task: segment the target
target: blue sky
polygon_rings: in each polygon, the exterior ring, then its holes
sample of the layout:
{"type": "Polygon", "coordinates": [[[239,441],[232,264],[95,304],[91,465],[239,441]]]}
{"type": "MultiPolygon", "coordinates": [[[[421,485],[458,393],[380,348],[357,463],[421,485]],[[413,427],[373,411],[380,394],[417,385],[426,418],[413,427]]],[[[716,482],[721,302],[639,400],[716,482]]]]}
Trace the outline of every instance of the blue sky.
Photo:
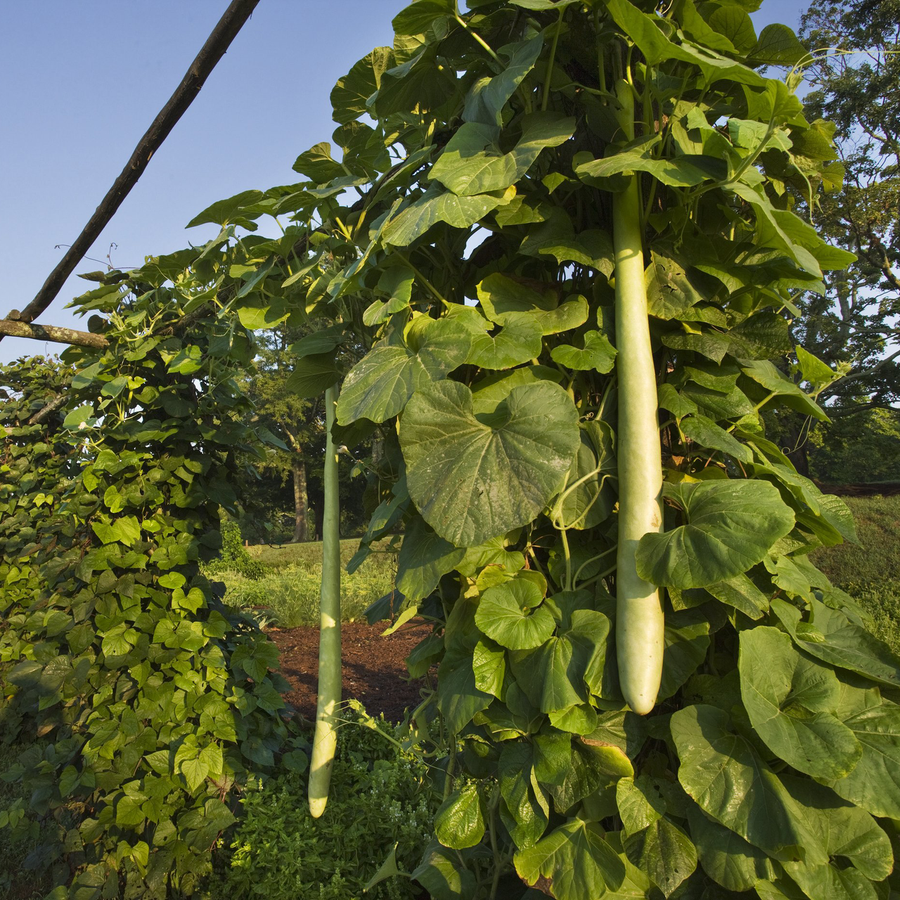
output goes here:
{"type": "MultiPolygon", "coordinates": [[[[2,214],[0,218],[0,266],[4,274],[0,315],[28,304],[65,251],[54,246],[73,242],[182,76],[226,7],[226,0],[39,0],[4,4],[0,46],[0,74],[2,214]]],[[[298,154],[333,133],[329,95],[333,83],[374,46],[392,43],[391,19],[406,0],[263,0],[88,255],[76,271],[102,270],[109,250],[114,267],[139,266],[146,255],[164,253],[208,238],[213,226],[184,230],[185,223],[210,203],[249,188],[264,188],[296,179],[290,167],[298,154]]],[[[754,17],[758,29],[775,20],[795,27],[806,4],[799,0],[768,0],[754,17]]],[[[40,322],[79,325],[64,304],[91,285],[73,275],[40,322]]],[[[59,352],[61,346],[7,337],[0,344],[0,363],[25,355],[59,352]]]]}

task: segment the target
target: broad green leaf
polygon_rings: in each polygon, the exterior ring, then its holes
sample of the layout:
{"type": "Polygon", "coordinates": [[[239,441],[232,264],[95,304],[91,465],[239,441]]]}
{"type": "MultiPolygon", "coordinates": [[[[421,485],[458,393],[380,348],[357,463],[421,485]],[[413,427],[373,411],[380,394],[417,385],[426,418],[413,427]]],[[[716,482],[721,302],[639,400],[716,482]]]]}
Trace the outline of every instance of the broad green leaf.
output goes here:
{"type": "Polygon", "coordinates": [[[551,356],[554,361],[568,368],[578,370],[593,370],[606,374],[611,371],[615,362],[616,350],[610,343],[606,336],[596,331],[589,331],[584,334],[582,349],[566,344],[555,347],[551,350],[551,356]]]}
{"type": "Polygon", "coordinates": [[[534,774],[533,766],[534,756],[534,746],[520,742],[505,742],[498,765],[499,785],[504,804],[500,808],[502,819],[518,847],[522,849],[532,846],[541,838],[548,825],[549,805],[543,791],[534,774]]]}
{"type": "Polygon", "coordinates": [[[581,230],[576,236],[573,221],[561,210],[553,207],[553,212],[548,220],[532,229],[519,247],[519,254],[536,257],[551,256],[561,265],[570,262],[595,269],[608,277],[612,275],[614,267],[614,256],[612,242],[608,234],[598,229],[581,230]]]}
{"type": "Polygon", "coordinates": [[[832,862],[818,865],[798,862],[783,863],[785,870],[810,898],[837,898],[851,900],[862,897],[877,898],[877,891],[869,881],[881,881],[891,874],[894,862],[890,839],[867,812],[838,799],[831,790],[808,779],[786,776],[784,782],[785,786],[806,811],[809,822],[832,862]]]}
{"type": "Polygon", "coordinates": [[[836,373],[824,362],[820,360],[801,346],[797,345],[795,351],[801,373],[804,379],[814,385],[828,385],[837,378],[836,373]]]}
{"type": "Polygon", "coordinates": [[[541,33],[528,40],[508,45],[500,49],[500,53],[508,57],[508,64],[501,73],[491,78],[482,78],[475,82],[466,98],[462,117],[464,122],[475,122],[499,127],[502,123],[502,111],[508,101],[524,78],[533,67],[542,49],[543,39],[541,33]]]}
{"type": "Polygon", "coordinates": [[[707,875],[727,890],[737,892],[749,891],[759,880],[774,880],[778,874],[775,862],[763,851],[747,842],[744,838],[705,815],[697,806],[692,804],[688,811],[690,830],[698,851],[700,863],[707,875]]]}
{"type": "Polygon", "coordinates": [[[686,155],[665,159],[658,159],[649,155],[649,149],[635,149],[622,149],[604,158],[582,163],[576,166],[575,171],[582,178],[605,178],[619,174],[629,175],[638,172],[646,172],[664,184],[676,187],[686,187],[695,186],[707,181],[723,180],[727,175],[727,168],[724,162],[713,157],[686,155]]]}
{"type": "Polygon", "coordinates": [[[849,773],[859,760],[862,750],[852,732],[835,715],[840,689],[836,675],[832,670],[800,656],[787,633],[771,627],[756,627],[742,632],[740,639],[739,671],[744,704],[754,729],[770,750],[794,768],[815,778],[832,781],[849,773]]]}
{"type": "Polygon", "coordinates": [[[436,534],[420,517],[416,517],[406,530],[397,563],[396,586],[409,604],[415,604],[431,594],[437,587],[441,577],[456,568],[465,556],[465,549],[455,547],[443,538],[436,534]]]}
{"type": "Polygon", "coordinates": [[[381,422],[396,415],[402,410],[413,393],[443,378],[466,360],[471,343],[470,333],[454,320],[421,318],[415,321],[415,330],[408,332],[405,343],[397,331],[377,344],[346,376],[336,410],[338,424],[345,425],[364,417],[375,422],[381,422]]]}
{"type": "Polygon", "coordinates": [[[811,613],[808,622],[802,622],[799,610],[779,599],[773,601],[772,608],[797,645],[812,656],[834,666],[856,672],[879,683],[896,687],[900,686],[900,661],[888,646],[853,621],[844,613],[826,606],[815,598],[809,598],[811,613]]]}
{"type": "Polygon", "coordinates": [[[406,462],[409,493],[424,519],[442,536],[457,546],[473,546],[532,521],[557,491],[580,443],[576,409],[567,394],[555,384],[542,382],[514,388],[485,422],[475,417],[471,392],[461,383],[443,381],[413,395],[400,419],[400,442],[406,462]]]}
{"type": "Polygon", "coordinates": [[[301,398],[317,397],[337,382],[342,374],[337,366],[333,352],[305,356],[294,364],[293,370],[285,382],[285,388],[292,393],[301,398]]]}
{"type": "MultiPolygon", "coordinates": [[[[247,221],[240,213],[244,208],[262,200],[264,195],[258,190],[249,190],[214,203],[198,214],[187,224],[188,228],[207,223],[222,225],[237,223],[247,227],[247,221]]],[[[255,230],[255,226],[250,222],[250,230],[255,230]]]]}
{"type": "Polygon", "coordinates": [[[503,648],[488,639],[478,641],[474,649],[472,662],[475,685],[481,691],[502,699],[504,681],[506,670],[506,657],[503,648]]]}
{"type": "Polygon", "coordinates": [[[518,314],[531,313],[537,318],[542,313],[550,312],[557,307],[557,300],[554,292],[540,292],[501,273],[493,273],[477,284],[477,296],[485,315],[490,321],[503,325],[515,320],[518,314]]]}
{"type": "Polygon", "coordinates": [[[682,432],[687,438],[708,449],[718,450],[742,462],[752,463],[753,459],[752,451],[709,418],[698,414],[681,420],[680,427],[682,432]]]}
{"type": "Polygon", "coordinates": [[[407,246],[424,234],[437,222],[445,222],[455,228],[469,228],[494,209],[512,199],[516,190],[512,187],[502,192],[461,197],[449,192],[444,192],[432,185],[419,199],[402,211],[388,224],[383,233],[383,242],[396,246],[407,246]]]}
{"type": "Polygon", "coordinates": [[[710,644],[710,624],[702,610],[687,609],[666,614],[664,633],[664,664],[658,699],[662,700],[674,695],[705,660],[710,644]]]}
{"type": "Polygon", "coordinates": [[[331,93],[334,121],[343,124],[349,123],[368,110],[366,104],[373,93],[379,89],[383,73],[394,65],[393,53],[390,47],[378,47],[356,63],[347,75],[339,78],[331,93]]]}
{"type": "Polygon", "coordinates": [[[707,586],[705,590],[719,601],[737,609],[752,619],[759,619],[769,609],[769,599],[744,573],[730,579],[707,586]]]}
{"type": "Polygon", "coordinates": [[[786,535],[794,526],[794,515],[774,486],[763,482],[726,480],[698,484],[666,485],[666,497],[675,500],[684,510],[687,523],[662,534],[647,534],[640,541],[636,557],[638,571],[642,578],[659,585],[671,585],[681,589],[706,586],[739,575],[761,561],[775,542],[786,535]]]}
{"type": "Polygon", "coordinates": [[[327,142],[320,142],[315,145],[305,152],[299,155],[292,166],[293,170],[306,176],[318,184],[324,184],[347,174],[342,165],[333,159],[331,155],[331,145],[327,142]]]}
{"type": "Polygon", "coordinates": [[[515,869],[526,883],[533,886],[541,876],[548,880],[554,896],[559,900],[584,900],[589,897],[601,897],[609,890],[617,890],[625,879],[625,867],[618,855],[604,839],[602,830],[598,824],[573,819],[556,829],[531,848],[518,851],[514,858],[515,869]]]}
{"type": "Polygon", "coordinates": [[[696,65],[703,74],[703,81],[707,84],[723,79],[749,85],[761,86],[766,83],[758,73],[726,57],[721,56],[711,51],[703,51],[686,44],[674,44],[666,38],[663,32],[656,24],[658,17],[645,14],[627,0],[609,0],[608,5],[610,14],[616,23],[634,42],[644,55],[648,64],[653,66],[666,60],[678,60],[696,65]]]}
{"type": "Polygon", "coordinates": [[[768,25],[763,29],[755,46],[748,51],[747,55],[754,65],[767,64],[793,66],[805,60],[809,62],[812,58],[807,50],[788,26],[776,23],[768,25]]]}
{"type": "Polygon", "coordinates": [[[452,849],[463,849],[477,845],[484,835],[485,826],[478,786],[470,783],[464,788],[453,793],[445,800],[435,815],[435,834],[443,845],[452,849]]]}
{"type": "Polygon", "coordinates": [[[711,706],[695,705],[678,711],[671,717],[670,728],[681,763],[678,773],[679,781],[687,792],[709,816],[778,860],[804,859],[818,863],[828,861],[820,843],[810,831],[801,808],[746,740],[731,729],[728,713],[711,706]]]}
{"type": "Polygon", "coordinates": [[[516,651],[511,654],[512,668],[520,687],[524,690],[530,701],[545,713],[566,710],[585,701],[586,693],[582,678],[573,678],[571,671],[574,652],[573,643],[564,637],[553,636],[537,649],[528,651],[516,651]]]}
{"type": "Polygon", "coordinates": [[[187,759],[182,762],[180,768],[180,772],[186,779],[189,790],[193,793],[202,785],[206,778],[210,773],[210,763],[208,758],[204,758],[201,753],[199,756],[187,759]]]}
{"type": "Polygon", "coordinates": [[[672,258],[653,252],[651,258],[651,263],[645,271],[649,315],[666,320],[679,318],[694,305],[704,300],[703,296],[694,286],[683,267],[672,258]]]}
{"type": "Polygon", "coordinates": [[[484,332],[470,335],[471,343],[469,353],[465,360],[469,364],[492,370],[504,370],[524,363],[539,356],[542,348],[542,330],[537,320],[526,313],[514,313],[507,316],[507,324],[503,325],[496,334],[484,332]]]}
{"type": "Polygon", "coordinates": [[[625,838],[624,846],[627,857],[637,868],[646,873],[667,898],[686,878],[694,872],[697,866],[697,851],[691,840],[683,830],[666,817],[661,817],[644,829],[625,838]]]}
{"type": "Polygon", "coordinates": [[[475,616],[476,623],[483,632],[503,647],[514,650],[528,650],[538,647],[549,638],[556,626],[553,617],[547,606],[540,606],[532,612],[528,610],[540,602],[540,591],[531,583],[518,578],[489,589],[481,596],[475,616]]]}
{"type": "Polygon", "coordinates": [[[332,326],[312,332],[291,345],[289,349],[291,354],[299,358],[303,358],[313,355],[323,355],[331,353],[345,341],[345,334],[343,328],[339,326],[332,326]]]}
{"type": "Polygon", "coordinates": [[[844,719],[844,723],[855,736],[862,748],[862,756],[851,773],[831,785],[838,795],[856,804],[874,815],[900,818],[900,706],[885,701],[879,705],[864,709],[844,719]]]}
{"type": "Polygon", "coordinates": [[[453,17],[456,12],[456,0],[417,0],[396,14],[392,21],[393,31],[398,35],[412,35],[425,34],[437,20],[453,17]]]}
{"type": "Polygon", "coordinates": [[[666,812],[665,802],[648,776],[643,775],[636,778],[621,778],[616,785],[616,801],[625,836],[632,835],[650,826],[660,819],[666,812]]]}
{"type": "Polygon", "coordinates": [[[673,413],[677,419],[681,419],[685,416],[698,411],[698,406],[694,401],[678,392],[673,385],[667,383],[663,383],[658,386],[658,400],[659,406],[673,413]]]}
{"type": "Polygon", "coordinates": [[[421,863],[411,874],[411,878],[423,886],[434,900],[474,900],[476,885],[475,877],[469,869],[465,868],[459,857],[459,853],[443,848],[438,841],[432,840],[426,847],[421,863]]]}
{"type": "Polygon", "coordinates": [[[141,529],[140,524],[135,516],[124,516],[114,519],[109,525],[97,521],[91,523],[91,528],[104,545],[117,541],[131,546],[140,540],[141,529]]]}
{"type": "Polygon", "coordinates": [[[438,672],[437,705],[445,720],[447,727],[453,735],[460,733],[476,713],[487,708],[493,699],[492,695],[477,688],[473,666],[472,653],[470,649],[448,650],[441,663],[438,672]]]}
{"type": "Polygon", "coordinates": [[[439,182],[458,196],[470,196],[503,190],[516,183],[527,173],[543,149],[557,146],[570,138],[574,132],[576,120],[550,112],[537,112],[525,116],[522,121],[522,136],[513,150],[501,155],[494,142],[499,135],[496,127],[467,122],[457,130],[430,171],[429,178],[439,182]]]}

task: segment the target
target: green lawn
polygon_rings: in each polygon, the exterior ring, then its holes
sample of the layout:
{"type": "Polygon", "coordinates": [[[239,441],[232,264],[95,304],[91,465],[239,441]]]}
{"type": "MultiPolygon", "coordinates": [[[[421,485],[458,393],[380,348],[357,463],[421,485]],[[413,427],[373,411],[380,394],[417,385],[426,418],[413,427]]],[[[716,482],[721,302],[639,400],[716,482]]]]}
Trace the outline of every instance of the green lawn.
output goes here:
{"type": "Polygon", "coordinates": [[[872,616],[876,635],[891,645],[895,652],[900,653],[900,496],[886,497],[877,496],[865,498],[845,498],[855,518],[860,540],[858,545],[846,543],[836,547],[818,551],[812,555],[812,561],[825,572],[834,584],[855,597],[872,616]]]}
{"type": "MultiPolygon", "coordinates": [[[[259,616],[282,627],[317,626],[319,619],[319,592],[321,577],[322,546],[320,541],[286,545],[263,545],[247,548],[251,557],[265,565],[267,574],[254,581],[232,571],[217,572],[213,578],[226,584],[225,602],[234,607],[255,609],[259,616]]],[[[349,621],[360,619],[368,605],[392,590],[396,569],[396,554],[387,550],[389,542],[384,540],[353,575],[342,570],[341,582],[342,596],[342,620],[349,621]]],[[[345,566],[360,545],[358,538],[341,541],[341,564],[345,566]]]]}

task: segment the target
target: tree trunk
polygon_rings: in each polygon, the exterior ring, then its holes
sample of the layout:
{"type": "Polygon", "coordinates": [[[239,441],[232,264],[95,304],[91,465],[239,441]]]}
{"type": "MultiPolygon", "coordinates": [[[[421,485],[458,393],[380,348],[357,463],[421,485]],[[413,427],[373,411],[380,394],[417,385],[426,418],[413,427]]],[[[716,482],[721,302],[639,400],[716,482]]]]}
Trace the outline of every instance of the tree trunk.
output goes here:
{"type": "Polygon", "coordinates": [[[308,540],[308,531],[307,512],[308,506],[306,472],[305,462],[300,457],[295,457],[293,461],[293,473],[295,516],[295,527],[292,542],[304,542],[308,540]]]}

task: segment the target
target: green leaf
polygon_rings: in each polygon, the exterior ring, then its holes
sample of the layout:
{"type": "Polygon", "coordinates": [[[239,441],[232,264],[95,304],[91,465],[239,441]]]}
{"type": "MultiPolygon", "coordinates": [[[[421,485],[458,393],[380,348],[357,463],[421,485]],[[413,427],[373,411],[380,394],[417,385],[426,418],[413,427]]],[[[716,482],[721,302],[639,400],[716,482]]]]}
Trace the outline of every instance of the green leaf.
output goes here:
{"type": "Polygon", "coordinates": [[[454,228],[469,228],[494,209],[512,199],[516,190],[511,187],[502,192],[461,197],[449,192],[442,192],[432,185],[419,199],[398,214],[386,227],[383,233],[384,243],[396,246],[407,246],[424,234],[437,222],[445,222],[454,228]]]}
{"type": "Polygon", "coordinates": [[[104,544],[119,542],[131,546],[140,540],[141,530],[140,524],[135,516],[122,516],[113,520],[111,524],[106,524],[96,521],[91,523],[92,530],[104,544]]]}
{"type": "Polygon", "coordinates": [[[769,610],[769,599],[746,575],[742,574],[730,579],[707,586],[705,590],[719,601],[737,609],[752,619],[758,619],[769,610]]]}
{"type": "Polygon", "coordinates": [[[327,142],[320,142],[298,156],[292,167],[293,170],[306,176],[318,184],[324,184],[347,174],[342,165],[334,160],[331,155],[331,145],[327,142]]]}
{"type": "Polygon", "coordinates": [[[589,331],[584,334],[582,349],[566,344],[555,347],[551,350],[551,357],[557,363],[570,369],[579,370],[594,370],[606,375],[611,371],[615,362],[616,350],[610,343],[606,336],[596,331],[589,331]]]}
{"type": "Polygon", "coordinates": [[[308,398],[320,396],[326,389],[334,385],[340,377],[341,373],[337,366],[333,352],[309,355],[303,357],[294,364],[293,370],[285,382],[285,389],[301,398],[308,398]]]}
{"type": "MultiPolygon", "coordinates": [[[[246,226],[247,220],[239,214],[244,208],[260,201],[264,196],[260,190],[248,190],[214,203],[202,211],[189,222],[187,227],[193,227],[201,224],[210,223],[224,226],[230,223],[237,223],[246,226]]],[[[254,230],[252,224],[250,230],[254,230]]]]}
{"type": "Polygon", "coordinates": [[[753,462],[753,455],[751,450],[718,425],[712,419],[698,414],[682,420],[680,424],[681,431],[687,438],[708,449],[718,450],[736,459],[749,464],[753,462]]]}
{"type": "Polygon", "coordinates": [[[515,387],[485,422],[475,417],[471,391],[460,383],[443,381],[413,395],[401,417],[399,431],[401,448],[406,461],[409,493],[424,519],[442,536],[457,546],[474,546],[532,521],[557,491],[580,442],[576,410],[568,395],[555,384],[543,382],[515,387]]]}
{"type": "Polygon", "coordinates": [[[532,582],[518,578],[486,590],[480,599],[474,621],[483,632],[503,647],[514,650],[526,650],[536,648],[549,638],[556,626],[553,617],[547,606],[540,606],[532,612],[528,611],[541,602],[541,592],[532,582]]]}
{"type": "Polygon", "coordinates": [[[681,589],[706,586],[739,575],[761,561],[775,543],[793,529],[794,513],[782,500],[778,490],[768,483],[748,480],[735,481],[730,480],[665,486],[665,496],[676,501],[684,510],[687,523],[662,534],[647,534],[640,541],[636,556],[638,572],[642,578],[659,585],[671,585],[681,589]]]}
{"type": "Polygon", "coordinates": [[[710,817],[779,860],[806,859],[815,863],[827,862],[827,857],[819,841],[810,832],[803,812],[772,771],[759,757],[748,742],[732,730],[727,713],[712,706],[694,705],[678,711],[671,717],[670,728],[681,763],[678,773],[679,781],[687,792],[710,817]]]}
{"type": "Polygon", "coordinates": [[[647,290],[648,308],[650,315],[666,320],[679,318],[694,305],[704,300],[703,295],[695,288],[683,267],[672,258],[653,252],[651,258],[651,264],[646,268],[645,277],[647,290]]]}
{"type": "Polygon", "coordinates": [[[348,124],[367,111],[366,103],[373,93],[380,88],[382,75],[394,65],[393,53],[390,47],[377,47],[354,65],[348,74],[338,79],[330,95],[334,120],[340,124],[348,124]]]}
{"type": "Polygon", "coordinates": [[[765,852],[749,843],[744,838],[705,815],[697,806],[692,804],[687,811],[691,834],[695,842],[701,866],[708,876],[727,890],[737,892],[749,891],[759,880],[774,880],[778,874],[775,863],[765,852]]]}
{"type": "Polygon", "coordinates": [[[427,845],[421,863],[411,874],[411,878],[423,886],[434,900],[475,900],[476,882],[473,873],[466,868],[459,858],[459,854],[441,846],[438,841],[434,840],[427,845]]]}
{"type": "Polygon", "coordinates": [[[499,53],[508,56],[509,62],[504,70],[492,78],[482,78],[474,83],[466,99],[462,117],[464,122],[475,122],[499,127],[502,123],[502,112],[507,102],[536,62],[543,45],[543,36],[539,33],[533,38],[508,45],[500,49],[499,53]]]}
{"type": "Polygon", "coordinates": [[[491,370],[500,370],[512,368],[540,355],[542,344],[542,330],[539,323],[532,317],[522,312],[508,315],[507,322],[495,335],[485,332],[471,334],[471,347],[465,361],[470,364],[491,370]]]}
{"type": "Polygon", "coordinates": [[[561,210],[554,207],[550,218],[544,223],[531,230],[519,247],[519,254],[536,257],[551,256],[561,265],[571,262],[597,270],[608,277],[612,275],[614,267],[614,256],[612,242],[608,234],[598,229],[588,229],[575,234],[574,226],[570,218],[561,210]]]}
{"type": "Polygon", "coordinates": [[[540,292],[518,282],[501,273],[493,273],[479,282],[476,288],[477,296],[486,317],[492,322],[503,325],[516,320],[521,313],[531,313],[538,319],[541,314],[555,310],[558,301],[552,292],[540,292]]]}
{"type": "Polygon", "coordinates": [[[476,713],[487,708],[493,699],[492,695],[479,689],[476,684],[471,649],[450,649],[446,654],[440,665],[438,672],[438,708],[444,717],[448,728],[452,734],[459,734],[476,713]]]}
{"type": "Polygon", "coordinates": [[[464,326],[451,319],[432,319],[424,316],[415,320],[404,342],[398,331],[378,343],[346,376],[336,410],[338,424],[345,425],[364,417],[375,422],[381,422],[398,414],[414,393],[442,379],[466,360],[471,344],[471,336],[464,326]]]}
{"type": "Polygon", "coordinates": [[[743,632],[740,637],[739,671],[744,704],[754,729],[771,751],[797,770],[822,780],[834,780],[849,773],[860,758],[862,749],[851,730],[839,721],[835,714],[840,691],[838,680],[833,671],[802,657],[794,648],[790,637],[776,628],[757,627],[743,632]]]}
{"type": "Polygon", "coordinates": [[[589,897],[599,897],[620,887],[625,877],[625,867],[618,855],[605,840],[599,824],[573,819],[556,829],[532,847],[517,852],[514,858],[515,869],[526,883],[533,886],[541,876],[548,880],[554,896],[559,900],[584,900],[589,897]]]}
{"type": "Polygon", "coordinates": [[[504,190],[519,181],[533,165],[543,149],[555,147],[569,139],[575,131],[575,119],[552,112],[534,112],[522,118],[522,136],[513,150],[501,155],[495,146],[486,153],[485,148],[496,140],[499,131],[493,126],[466,122],[455,133],[430,171],[429,178],[440,182],[458,196],[469,196],[504,190]]]}
{"type": "Polygon", "coordinates": [[[666,811],[666,804],[648,776],[643,775],[636,778],[621,778],[616,785],[616,802],[625,835],[632,835],[649,827],[661,818],[666,811]]]}
{"type": "Polygon", "coordinates": [[[667,898],[685,879],[694,872],[697,866],[697,849],[685,832],[666,817],[661,817],[644,829],[625,838],[624,847],[627,857],[637,868],[646,873],[667,898]]]}
{"type": "Polygon", "coordinates": [[[862,756],[851,773],[831,785],[837,794],[875,815],[900,819],[900,706],[885,701],[878,705],[863,709],[843,719],[845,725],[852,732],[862,748],[862,756]]]}
{"type": "Polygon", "coordinates": [[[453,17],[456,11],[456,0],[417,0],[396,14],[392,21],[394,33],[398,35],[415,35],[424,34],[439,20],[453,17]]]}
{"type": "Polygon", "coordinates": [[[606,178],[619,174],[631,175],[636,172],[646,172],[664,184],[676,187],[687,187],[699,185],[706,181],[719,181],[727,177],[727,167],[724,161],[705,156],[684,155],[667,159],[657,159],[649,155],[649,148],[621,149],[602,159],[597,159],[577,165],[574,170],[582,178],[606,178]]]}
{"type": "Polygon", "coordinates": [[[482,811],[478,785],[470,784],[461,790],[455,791],[448,797],[437,811],[434,824],[436,836],[444,846],[453,849],[463,849],[477,845],[485,834],[485,824],[482,811]]]}
{"type": "Polygon", "coordinates": [[[210,773],[210,767],[209,760],[201,755],[196,757],[188,759],[182,762],[180,769],[186,780],[189,790],[193,793],[202,785],[206,778],[210,773]]]}
{"type": "Polygon", "coordinates": [[[766,65],[771,64],[778,65],[793,66],[804,60],[810,61],[812,57],[807,50],[788,26],[778,23],[767,25],[762,31],[755,46],[748,51],[747,56],[754,65],[766,65]]]}
{"type": "Polygon", "coordinates": [[[454,569],[461,563],[466,553],[465,549],[457,548],[434,532],[420,517],[416,517],[406,531],[398,558],[396,586],[410,604],[415,604],[432,593],[437,587],[441,577],[454,569]]]}
{"type": "Polygon", "coordinates": [[[478,641],[474,649],[472,665],[476,687],[481,691],[488,693],[498,698],[502,698],[504,681],[506,670],[506,659],[504,649],[488,639],[478,641]]]}
{"type": "Polygon", "coordinates": [[[666,614],[664,633],[664,664],[658,699],[662,700],[674,695],[705,660],[710,642],[710,624],[702,610],[689,609],[666,614]]]}
{"type": "Polygon", "coordinates": [[[831,790],[808,779],[786,776],[783,783],[806,811],[810,824],[831,860],[830,865],[793,862],[784,863],[785,870],[803,890],[808,897],[853,900],[858,897],[877,897],[876,889],[868,881],[882,881],[891,874],[894,862],[890,839],[869,814],[838,799],[831,790]]]}
{"type": "Polygon", "coordinates": [[[801,622],[799,610],[782,600],[773,600],[772,608],[797,645],[812,656],[834,666],[856,672],[879,683],[896,687],[900,686],[900,661],[890,648],[859,625],[850,620],[846,614],[832,608],[811,597],[808,601],[811,612],[808,622],[801,622]]]}

